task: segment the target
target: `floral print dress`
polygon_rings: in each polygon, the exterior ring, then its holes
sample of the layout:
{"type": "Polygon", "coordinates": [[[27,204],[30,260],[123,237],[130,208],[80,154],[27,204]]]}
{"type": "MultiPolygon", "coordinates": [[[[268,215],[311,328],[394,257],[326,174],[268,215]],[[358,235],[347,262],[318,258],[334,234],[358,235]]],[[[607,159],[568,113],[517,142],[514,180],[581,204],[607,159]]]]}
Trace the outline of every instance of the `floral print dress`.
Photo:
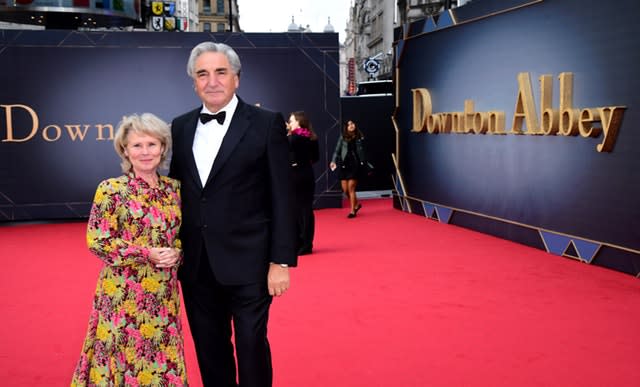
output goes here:
{"type": "Polygon", "coordinates": [[[180,312],[180,301],[176,267],[157,269],[148,259],[150,247],[181,247],[178,233],[181,221],[179,182],[160,175],[158,188],[152,188],[143,180],[131,173],[120,177],[104,180],[97,188],[87,227],[87,242],[89,249],[105,263],[100,272],[83,349],[70,386],[187,386],[180,312]]]}

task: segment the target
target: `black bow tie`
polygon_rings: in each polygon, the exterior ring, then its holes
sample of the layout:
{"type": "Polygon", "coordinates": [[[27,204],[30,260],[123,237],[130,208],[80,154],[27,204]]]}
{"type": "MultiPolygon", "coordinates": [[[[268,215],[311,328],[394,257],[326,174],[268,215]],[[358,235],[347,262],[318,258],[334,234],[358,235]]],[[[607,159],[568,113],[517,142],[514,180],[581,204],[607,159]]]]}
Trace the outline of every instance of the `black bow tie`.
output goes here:
{"type": "Polygon", "coordinates": [[[217,120],[218,124],[222,125],[223,124],[225,119],[226,113],[227,112],[223,111],[216,114],[200,113],[199,117],[201,122],[205,124],[212,120],[217,120]]]}

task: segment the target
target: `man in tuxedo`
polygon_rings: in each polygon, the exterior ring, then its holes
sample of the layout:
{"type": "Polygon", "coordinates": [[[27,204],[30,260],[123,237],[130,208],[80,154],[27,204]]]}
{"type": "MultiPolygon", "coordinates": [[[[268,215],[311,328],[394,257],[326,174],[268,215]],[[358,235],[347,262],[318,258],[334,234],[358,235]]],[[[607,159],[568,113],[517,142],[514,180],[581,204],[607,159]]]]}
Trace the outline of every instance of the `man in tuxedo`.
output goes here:
{"type": "Polygon", "coordinates": [[[291,183],[288,146],[282,115],[247,104],[236,96],[241,68],[239,57],[233,49],[226,44],[203,42],[191,51],[187,67],[202,106],[176,118],[172,121],[173,153],[169,175],[181,181],[183,223],[180,234],[185,257],[179,273],[187,315],[192,333],[204,387],[261,387],[272,386],[272,365],[267,333],[268,313],[273,296],[281,296],[289,289],[289,268],[297,264],[293,189],[291,183]],[[237,383],[232,332],[232,323],[237,363],[237,383]]]}

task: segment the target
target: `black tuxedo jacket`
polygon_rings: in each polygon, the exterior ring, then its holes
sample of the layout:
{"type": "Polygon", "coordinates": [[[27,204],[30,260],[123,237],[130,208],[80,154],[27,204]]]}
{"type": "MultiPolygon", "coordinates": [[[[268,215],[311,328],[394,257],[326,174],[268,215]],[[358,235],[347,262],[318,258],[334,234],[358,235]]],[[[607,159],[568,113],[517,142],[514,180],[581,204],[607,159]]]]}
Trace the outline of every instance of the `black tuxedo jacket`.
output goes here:
{"type": "Polygon", "coordinates": [[[294,203],[288,147],[282,114],[268,111],[245,103],[240,99],[204,188],[200,181],[192,149],[200,107],[174,119],[172,123],[173,154],[168,175],[181,181],[182,213],[183,217],[180,235],[183,247],[184,259],[180,272],[180,280],[195,281],[203,248],[206,248],[209,263],[217,280],[224,285],[238,285],[265,282],[270,262],[285,263],[294,267],[297,263],[295,248],[295,215],[292,208],[294,203]]]}

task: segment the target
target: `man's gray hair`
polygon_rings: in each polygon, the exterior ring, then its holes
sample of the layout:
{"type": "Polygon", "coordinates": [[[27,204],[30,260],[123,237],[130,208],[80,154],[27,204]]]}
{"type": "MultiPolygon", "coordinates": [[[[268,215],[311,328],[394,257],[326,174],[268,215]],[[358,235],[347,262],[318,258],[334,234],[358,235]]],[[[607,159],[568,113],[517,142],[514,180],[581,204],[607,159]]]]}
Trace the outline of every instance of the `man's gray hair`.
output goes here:
{"type": "Polygon", "coordinates": [[[230,64],[232,72],[239,76],[241,71],[241,63],[238,55],[231,47],[223,43],[203,42],[193,48],[190,54],[187,65],[187,74],[193,79],[195,75],[194,72],[195,62],[200,55],[206,52],[218,52],[224,54],[227,58],[230,64]]]}

